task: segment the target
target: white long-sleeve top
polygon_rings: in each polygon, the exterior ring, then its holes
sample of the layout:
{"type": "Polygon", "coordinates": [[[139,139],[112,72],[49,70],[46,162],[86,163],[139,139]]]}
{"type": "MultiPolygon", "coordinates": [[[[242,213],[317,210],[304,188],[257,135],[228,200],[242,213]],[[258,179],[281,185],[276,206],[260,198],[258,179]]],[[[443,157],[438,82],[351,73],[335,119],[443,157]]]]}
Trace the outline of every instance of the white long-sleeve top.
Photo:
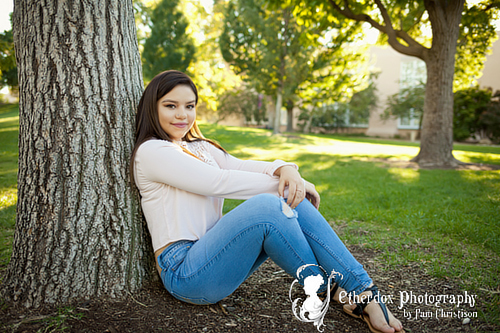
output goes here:
{"type": "Polygon", "coordinates": [[[135,181],[141,195],[141,203],[155,251],[169,243],[181,240],[197,240],[213,227],[222,216],[223,198],[246,199],[261,193],[278,194],[279,177],[272,176],[278,168],[285,165],[297,165],[278,160],[271,162],[241,160],[225,153],[206,141],[180,142],[181,145],[199,158],[189,155],[176,143],[156,139],[152,139],[141,144],[136,153],[134,161],[134,173],[135,181]]]}

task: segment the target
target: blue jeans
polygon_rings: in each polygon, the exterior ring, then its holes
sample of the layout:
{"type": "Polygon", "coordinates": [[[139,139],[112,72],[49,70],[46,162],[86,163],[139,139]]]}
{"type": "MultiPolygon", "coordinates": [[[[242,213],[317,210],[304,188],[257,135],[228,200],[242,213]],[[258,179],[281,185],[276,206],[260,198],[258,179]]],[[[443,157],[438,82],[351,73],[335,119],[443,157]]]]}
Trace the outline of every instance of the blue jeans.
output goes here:
{"type": "MultiPolygon", "coordinates": [[[[287,273],[296,278],[297,268],[307,264],[313,264],[302,272],[299,281],[303,286],[303,280],[306,276],[321,274],[327,282],[327,275],[316,265],[320,265],[329,275],[333,269],[344,277],[335,281],[348,292],[360,293],[373,282],[361,265],[353,257],[323,217],[309,201],[305,200],[297,206],[295,216],[288,217],[281,209],[284,204],[280,198],[269,194],[262,194],[249,199],[227,214],[198,241],[190,241],[184,240],[173,243],[158,256],[158,262],[161,269],[161,278],[166,289],[177,299],[194,304],[211,304],[219,301],[231,294],[269,257],[287,273]]],[[[319,290],[323,292],[326,288],[326,283],[319,290]]]]}

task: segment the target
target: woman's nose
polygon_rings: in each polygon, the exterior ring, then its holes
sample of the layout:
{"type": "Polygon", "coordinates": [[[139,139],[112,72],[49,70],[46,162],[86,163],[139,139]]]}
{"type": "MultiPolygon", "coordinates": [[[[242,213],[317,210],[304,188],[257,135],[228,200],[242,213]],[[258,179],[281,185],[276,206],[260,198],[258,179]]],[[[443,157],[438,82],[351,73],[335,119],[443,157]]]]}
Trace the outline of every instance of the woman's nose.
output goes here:
{"type": "Polygon", "coordinates": [[[185,108],[179,108],[177,109],[176,118],[181,119],[187,118],[186,117],[186,113],[184,109],[185,108]]]}

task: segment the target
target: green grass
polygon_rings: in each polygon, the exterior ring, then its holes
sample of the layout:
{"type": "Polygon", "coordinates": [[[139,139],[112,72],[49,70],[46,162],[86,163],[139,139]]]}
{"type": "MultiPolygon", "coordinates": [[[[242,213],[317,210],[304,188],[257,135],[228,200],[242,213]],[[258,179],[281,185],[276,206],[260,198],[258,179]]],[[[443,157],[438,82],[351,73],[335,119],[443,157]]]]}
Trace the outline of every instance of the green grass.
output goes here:
{"type": "MultiPolygon", "coordinates": [[[[278,158],[297,163],[304,178],[314,183],[321,195],[321,213],[334,225],[342,229],[342,237],[346,242],[376,249],[381,253],[381,259],[389,267],[417,263],[433,276],[453,280],[470,292],[492,291],[484,302],[490,307],[490,312],[485,314],[486,320],[498,323],[500,259],[500,171],[442,170],[429,170],[391,167],[381,162],[381,158],[408,161],[418,153],[418,144],[401,141],[336,136],[306,135],[271,136],[268,131],[248,128],[220,127],[205,124],[201,127],[206,136],[218,140],[229,152],[240,158],[271,160],[278,158]]],[[[500,165],[500,147],[464,145],[454,145],[454,156],[465,162],[500,165]]],[[[225,211],[234,208],[240,201],[226,200],[225,211]]]]}
{"type": "MultiPolygon", "coordinates": [[[[238,157],[265,160],[281,159],[297,163],[303,176],[315,184],[322,197],[320,210],[325,217],[342,232],[343,239],[349,243],[377,249],[387,267],[417,263],[433,276],[455,280],[467,290],[485,290],[496,291],[488,302],[493,310],[486,318],[498,319],[500,264],[500,171],[440,170],[419,170],[391,167],[381,162],[381,158],[407,161],[418,153],[418,144],[401,141],[351,137],[297,134],[276,136],[265,130],[248,128],[229,127],[201,124],[201,128],[206,136],[217,140],[232,154],[238,157]]],[[[15,220],[18,126],[18,106],[1,106],[0,114],[0,269],[9,262],[15,220]]],[[[500,147],[465,145],[455,145],[454,155],[462,161],[500,165],[500,147]]],[[[233,208],[241,201],[226,200],[225,212],[233,208]]]]}
{"type": "Polygon", "coordinates": [[[19,117],[18,116],[19,110],[17,105],[4,105],[0,107],[0,268],[6,266],[10,259],[11,249],[14,231],[17,194],[18,138],[19,117]]]}

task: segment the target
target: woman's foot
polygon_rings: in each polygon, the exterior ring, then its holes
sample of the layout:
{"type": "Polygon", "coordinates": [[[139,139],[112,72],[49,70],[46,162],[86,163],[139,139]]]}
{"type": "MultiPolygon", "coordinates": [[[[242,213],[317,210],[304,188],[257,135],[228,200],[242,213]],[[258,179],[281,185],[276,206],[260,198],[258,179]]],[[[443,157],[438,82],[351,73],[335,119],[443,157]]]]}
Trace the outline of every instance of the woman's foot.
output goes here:
{"type": "MultiPolygon", "coordinates": [[[[338,286],[338,284],[334,283],[330,290],[330,298],[337,303],[342,304],[347,304],[349,300],[348,297],[345,297],[341,298],[342,295],[347,295],[347,294],[344,289],[338,286]]],[[[325,292],[322,293],[317,295],[322,299],[325,299],[327,294],[325,292]]]]}
{"type": "Polygon", "coordinates": [[[341,295],[345,295],[347,294],[343,288],[339,287],[337,287],[332,297],[332,299],[336,302],[340,304],[347,304],[349,300],[348,297],[343,297],[342,299],[341,295]]]}
{"type": "Polygon", "coordinates": [[[351,302],[349,302],[350,304],[344,306],[344,310],[350,315],[363,320],[368,324],[371,331],[376,332],[390,333],[399,332],[404,332],[402,324],[399,320],[395,318],[389,310],[385,308],[385,304],[381,304],[380,296],[377,298],[378,290],[374,285],[368,288],[370,289],[356,296],[355,302],[367,300],[370,302],[365,306],[351,302]],[[358,306],[362,308],[362,314],[357,310],[356,309],[358,306]],[[384,313],[383,308],[386,310],[388,322],[384,313]]]}

